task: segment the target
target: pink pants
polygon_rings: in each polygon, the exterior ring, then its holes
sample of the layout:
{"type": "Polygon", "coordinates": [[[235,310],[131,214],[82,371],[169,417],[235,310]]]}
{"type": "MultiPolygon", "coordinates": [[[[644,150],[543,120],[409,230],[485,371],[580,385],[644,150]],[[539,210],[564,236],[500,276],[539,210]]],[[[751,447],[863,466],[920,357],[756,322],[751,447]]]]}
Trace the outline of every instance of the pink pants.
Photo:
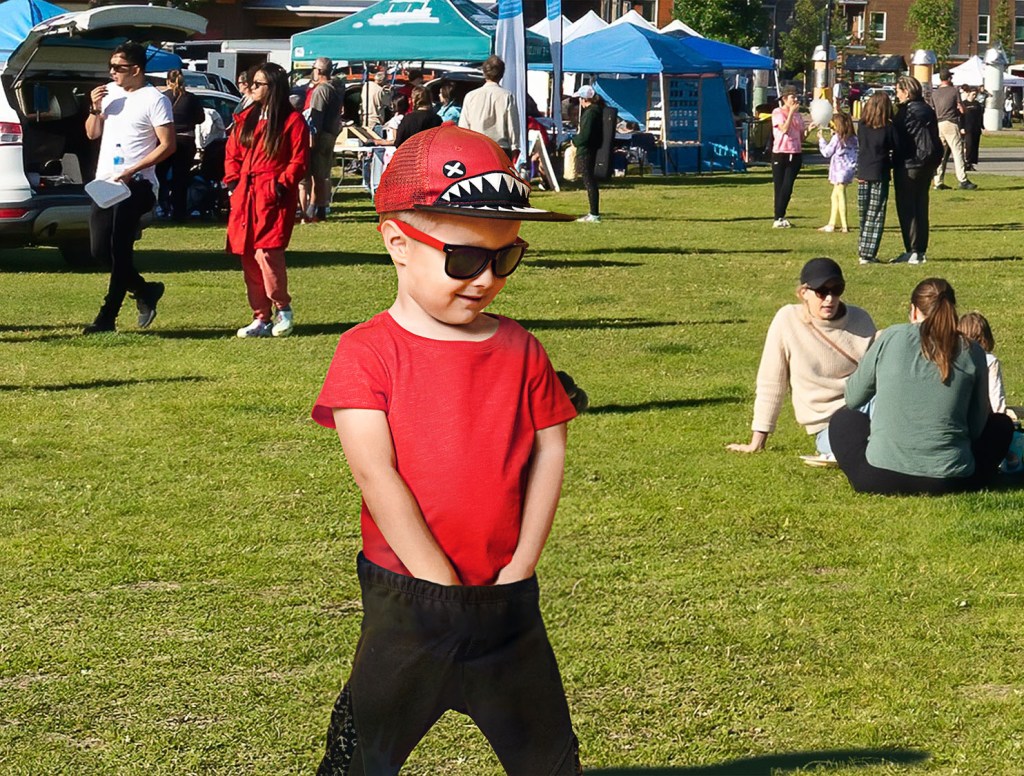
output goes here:
{"type": "Polygon", "coordinates": [[[248,301],[254,313],[254,318],[266,321],[272,320],[272,308],[281,309],[290,305],[291,299],[287,289],[287,275],[285,263],[285,251],[281,249],[255,249],[253,256],[243,255],[241,259],[247,293],[248,301]]]}

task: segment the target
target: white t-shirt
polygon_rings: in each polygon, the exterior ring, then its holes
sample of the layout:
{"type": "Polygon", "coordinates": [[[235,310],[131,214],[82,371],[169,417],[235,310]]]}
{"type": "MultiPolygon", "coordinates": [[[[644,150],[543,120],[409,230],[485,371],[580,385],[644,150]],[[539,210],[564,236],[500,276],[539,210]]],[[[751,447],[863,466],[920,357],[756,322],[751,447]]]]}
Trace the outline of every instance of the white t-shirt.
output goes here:
{"type": "MultiPolygon", "coordinates": [[[[120,144],[125,160],[125,167],[132,167],[159,145],[155,129],[160,126],[173,125],[173,115],[171,102],[165,94],[151,85],[129,92],[111,82],[100,106],[104,120],[100,151],[96,174],[97,178],[113,178],[115,173],[113,162],[116,146],[120,144]]],[[[156,167],[151,166],[139,172],[157,188],[156,167]]]]}

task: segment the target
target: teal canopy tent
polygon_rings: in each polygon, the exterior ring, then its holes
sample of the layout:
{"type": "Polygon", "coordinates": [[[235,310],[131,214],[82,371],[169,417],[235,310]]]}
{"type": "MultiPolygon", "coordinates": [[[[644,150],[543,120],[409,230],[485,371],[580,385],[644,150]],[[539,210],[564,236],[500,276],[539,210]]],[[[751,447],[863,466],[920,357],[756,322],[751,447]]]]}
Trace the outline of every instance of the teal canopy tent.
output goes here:
{"type": "MultiPolygon", "coordinates": [[[[492,53],[497,17],[469,0],[384,0],[353,15],[315,29],[293,35],[291,41],[293,61],[310,61],[319,56],[326,56],[335,61],[433,61],[478,62],[485,60],[492,53]]],[[[547,40],[534,33],[527,33],[527,61],[550,61],[550,52],[547,40]]]]}

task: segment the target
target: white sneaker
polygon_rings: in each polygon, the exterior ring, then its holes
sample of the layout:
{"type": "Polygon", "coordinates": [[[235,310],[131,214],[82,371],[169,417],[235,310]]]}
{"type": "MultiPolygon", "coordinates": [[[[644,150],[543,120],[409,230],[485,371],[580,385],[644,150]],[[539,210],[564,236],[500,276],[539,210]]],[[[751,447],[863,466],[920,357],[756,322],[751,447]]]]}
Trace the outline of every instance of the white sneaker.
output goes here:
{"type": "Polygon", "coordinates": [[[597,223],[601,221],[600,216],[589,213],[576,219],[577,222],[590,223],[597,223]]]}
{"type": "Polygon", "coordinates": [[[832,233],[836,231],[834,225],[828,224],[818,229],[819,232],[832,233]]]}
{"type": "Polygon", "coordinates": [[[272,328],[271,323],[257,318],[252,321],[248,326],[241,328],[237,330],[237,337],[241,338],[260,337],[270,337],[272,328]]]}
{"type": "Polygon", "coordinates": [[[272,325],[272,336],[277,337],[289,336],[292,333],[294,326],[293,310],[289,306],[278,311],[277,321],[272,325]]]}
{"type": "Polygon", "coordinates": [[[908,264],[914,265],[918,265],[926,263],[926,255],[923,253],[912,253],[908,260],[908,264]]]}
{"type": "Polygon", "coordinates": [[[777,219],[773,220],[772,229],[785,228],[785,224],[784,219],[777,219]]]}
{"type": "Polygon", "coordinates": [[[875,258],[860,257],[859,261],[860,265],[876,264],[880,262],[875,258]]]}
{"type": "Polygon", "coordinates": [[[816,468],[834,468],[838,467],[834,454],[824,454],[820,453],[813,455],[801,455],[800,458],[805,465],[816,468]]]}
{"type": "Polygon", "coordinates": [[[788,221],[788,219],[784,218],[782,219],[781,220],[781,228],[791,228],[792,226],[791,222],[788,221]]]}

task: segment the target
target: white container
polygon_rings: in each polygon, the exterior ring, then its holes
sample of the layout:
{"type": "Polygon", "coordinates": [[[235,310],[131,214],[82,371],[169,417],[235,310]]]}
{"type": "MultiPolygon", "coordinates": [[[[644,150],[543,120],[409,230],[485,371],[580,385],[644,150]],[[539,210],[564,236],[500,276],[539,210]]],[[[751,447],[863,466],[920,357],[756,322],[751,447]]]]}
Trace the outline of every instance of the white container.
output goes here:
{"type": "Polygon", "coordinates": [[[106,209],[125,200],[130,197],[130,188],[122,182],[100,179],[96,179],[85,185],[85,191],[100,208],[106,209]]]}

